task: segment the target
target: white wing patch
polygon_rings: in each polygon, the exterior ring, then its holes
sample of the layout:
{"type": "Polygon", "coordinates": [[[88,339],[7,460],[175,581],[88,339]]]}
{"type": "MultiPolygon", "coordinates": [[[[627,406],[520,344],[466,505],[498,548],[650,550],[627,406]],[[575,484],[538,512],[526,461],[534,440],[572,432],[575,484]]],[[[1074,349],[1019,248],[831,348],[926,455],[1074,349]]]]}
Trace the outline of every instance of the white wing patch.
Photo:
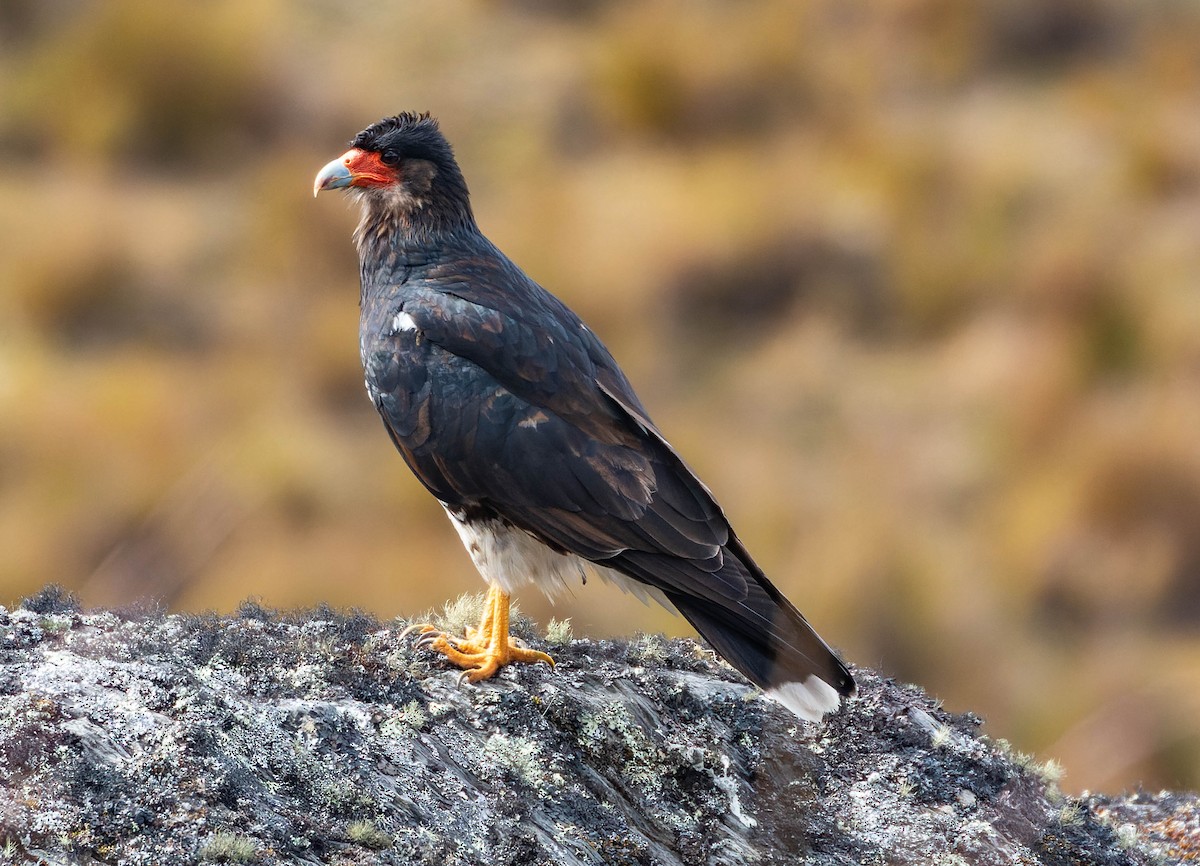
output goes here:
{"type": "Polygon", "coordinates": [[[401,311],[395,315],[391,323],[392,333],[399,333],[405,331],[417,331],[418,327],[413,317],[405,311],[401,311]]]}

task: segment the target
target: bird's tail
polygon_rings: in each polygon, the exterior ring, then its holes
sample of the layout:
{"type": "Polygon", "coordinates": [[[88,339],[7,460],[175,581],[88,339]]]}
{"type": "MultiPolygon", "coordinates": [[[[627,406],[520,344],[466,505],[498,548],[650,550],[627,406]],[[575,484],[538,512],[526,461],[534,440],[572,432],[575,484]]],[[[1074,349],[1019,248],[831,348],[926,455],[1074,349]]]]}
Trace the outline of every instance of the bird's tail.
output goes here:
{"type": "Polygon", "coordinates": [[[821,639],[797,609],[751,564],[748,592],[745,598],[734,601],[666,592],[668,599],[718,653],[745,676],[801,718],[817,721],[826,713],[836,709],[841,697],[853,695],[856,685],[848,668],[821,639]]]}

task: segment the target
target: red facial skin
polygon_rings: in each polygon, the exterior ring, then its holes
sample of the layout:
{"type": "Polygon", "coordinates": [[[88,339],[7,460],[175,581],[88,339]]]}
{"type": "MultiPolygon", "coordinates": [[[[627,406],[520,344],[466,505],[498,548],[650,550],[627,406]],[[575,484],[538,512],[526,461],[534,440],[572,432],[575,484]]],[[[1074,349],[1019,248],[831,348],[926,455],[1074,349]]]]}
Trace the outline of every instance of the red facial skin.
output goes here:
{"type": "Polygon", "coordinates": [[[341,161],[351,173],[352,177],[351,186],[366,188],[377,188],[391,185],[399,179],[396,169],[383,164],[378,153],[366,151],[354,147],[342,156],[341,161]]]}

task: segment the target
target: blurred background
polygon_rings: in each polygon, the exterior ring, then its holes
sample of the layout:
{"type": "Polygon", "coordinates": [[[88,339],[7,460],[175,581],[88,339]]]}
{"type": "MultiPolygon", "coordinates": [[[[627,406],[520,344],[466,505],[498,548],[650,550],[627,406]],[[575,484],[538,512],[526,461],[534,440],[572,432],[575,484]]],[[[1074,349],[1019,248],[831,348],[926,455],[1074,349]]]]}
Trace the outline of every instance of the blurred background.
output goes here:
{"type": "MultiPolygon", "coordinates": [[[[5,0],[0,9],[0,603],[59,581],[92,605],[124,606],[149,597],[181,610],[231,610],[250,595],[271,606],[355,605],[383,617],[415,613],[482,586],[444,514],[407,473],[364,394],[357,350],[357,260],[349,237],[357,216],[342,195],[311,199],[312,176],[365,124],[403,109],[432,110],[458,150],[484,231],[532,275],[579,311],[617,354],[661,427],[712,488],[763,567],[844,654],[987,717],[986,732],[1065,766],[1067,790],[1200,787],[1200,257],[1200,6],[1167,0],[951,3],[941,0],[708,2],[549,0],[444,2],[5,0]]],[[[576,634],[689,633],[682,621],[593,582],[552,608],[532,589],[519,602],[537,620],[571,617],[576,634]]]]}

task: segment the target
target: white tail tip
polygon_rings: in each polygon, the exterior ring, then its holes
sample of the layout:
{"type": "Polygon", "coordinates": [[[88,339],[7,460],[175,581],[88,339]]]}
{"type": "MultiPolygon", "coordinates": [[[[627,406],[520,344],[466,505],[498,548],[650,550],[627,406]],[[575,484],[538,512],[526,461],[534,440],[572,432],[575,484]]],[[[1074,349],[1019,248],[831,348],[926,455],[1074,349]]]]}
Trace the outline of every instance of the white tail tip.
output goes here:
{"type": "Polygon", "coordinates": [[[813,674],[801,682],[791,682],[766,690],[765,694],[804,720],[818,722],[824,715],[837,709],[841,700],[838,691],[813,674]]]}

